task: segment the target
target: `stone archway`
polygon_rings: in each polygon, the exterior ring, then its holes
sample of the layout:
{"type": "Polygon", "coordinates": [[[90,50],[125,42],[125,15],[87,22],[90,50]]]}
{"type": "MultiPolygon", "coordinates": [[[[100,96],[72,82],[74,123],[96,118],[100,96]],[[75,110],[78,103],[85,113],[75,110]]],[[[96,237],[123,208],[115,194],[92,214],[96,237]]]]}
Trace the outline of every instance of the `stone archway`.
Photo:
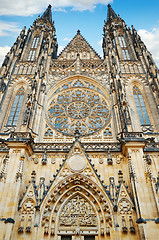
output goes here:
{"type": "Polygon", "coordinates": [[[69,234],[74,236],[73,240],[78,239],[84,240],[78,236],[92,235],[97,236],[97,239],[106,239],[106,235],[111,235],[111,230],[113,222],[112,205],[109,198],[104,190],[101,188],[94,182],[87,177],[81,174],[74,174],[74,175],[67,177],[56,186],[53,187],[48,194],[41,208],[42,215],[41,216],[41,225],[43,229],[42,233],[48,237],[45,239],[54,239],[61,240],[60,236],[69,234]],[[69,231],[71,225],[71,231],[69,231]]]}

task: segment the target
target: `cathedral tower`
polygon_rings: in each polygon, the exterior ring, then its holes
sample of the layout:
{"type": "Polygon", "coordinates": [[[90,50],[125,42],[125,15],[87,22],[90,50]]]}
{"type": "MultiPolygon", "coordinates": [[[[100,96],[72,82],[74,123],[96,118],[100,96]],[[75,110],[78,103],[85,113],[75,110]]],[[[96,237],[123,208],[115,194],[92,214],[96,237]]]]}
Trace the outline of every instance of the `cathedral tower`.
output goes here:
{"type": "Polygon", "coordinates": [[[157,239],[159,233],[158,229],[159,217],[159,128],[159,79],[158,70],[150,54],[134,27],[128,28],[122,18],[108,5],[107,19],[104,24],[103,47],[104,58],[101,58],[78,30],[75,36],[57,57],[57,51],[58,47],[50,4],[43,14],[37,18],[27,32],[24,27],[10,51],[6,56],[0,71],[0,197],[0,235],[2,239],[59,240],[88,240],[157,239]]]}

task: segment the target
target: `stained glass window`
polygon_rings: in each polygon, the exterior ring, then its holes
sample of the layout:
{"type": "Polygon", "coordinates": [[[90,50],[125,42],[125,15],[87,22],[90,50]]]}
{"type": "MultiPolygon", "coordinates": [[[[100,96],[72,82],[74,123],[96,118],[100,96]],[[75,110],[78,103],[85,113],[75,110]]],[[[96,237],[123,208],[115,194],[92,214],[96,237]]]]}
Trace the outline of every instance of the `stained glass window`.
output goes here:
{"type": "Polygon", "coordinates": [[[122,53],[123,53],[124,60],[130,60],[130,57],[127,49],[122,49],[122,53]]]}
{"type": "Polygon", "coordinates": [[[31,47],[28,57],[28,61],[33,61],[35,57],[36,49],[38,45],[39,41],[39,37],[37,36],[35,37],[34,37],[31,47]]]}
{"type": "Polygon", "coordinates": [[[31,48],[37,48],[39,40],[39,37],[34,37],[31,48]]]}
{"type": "Polygon", "coordinates": [[[125,40],[123,36],[119,36],[118,39],[119,37],[119,42],[121,47],[126,47],[126,45],[125,40]]]}
{"type": "Polygon", "coordinates": [[[96,90],[91,88],[93,85],[88,86],[83,83],[85,82],[76,81],[71,87],[67,89],[63,88],[63,90],[54,94],[52,99],[48,107],[47,111],[47,115],[48,125],[61,132],[68,135],[74,135],[77,129],[80,135],[88,135],[100,130],[108,124],[110,117],[110,113],[109,109],[108,104],[105,97],[101,90],[99,93],[98,87],[96,90]]]}
{"type": "Polygon", "coordinates": [[[133,92],[133,93],[135,100],[136,105],[138,112],[141,124],[144,125],[150,125],[149,117],[148,116],[144,101],[143,100],[142,94],[141,93],[139,89],[135,86],[134,85],[133,92]]]}
{"type": "Polygon", "coordinates": [[[16,126],[18,119],[21,107],[23,101],[24,93],[24,88],[22,88],[24,87],[20,88],[16,96],[15,97],[13,105],[11,111],[8,121],[7,125],[12,126],[16,126]]]}
{"type": "Polygon", "coordinates": [[[124,61],[125,60],[130,60],[129,52],[128,51],[125,40],[123,36],[118,36],[119,41],[122,51],[124,61]]]}
{"type": "Polygon", "coordinates": [[[33,61],[34,59],[35,54],[36,50],[30,50],[28,58],[28,61],[33,61]]]}

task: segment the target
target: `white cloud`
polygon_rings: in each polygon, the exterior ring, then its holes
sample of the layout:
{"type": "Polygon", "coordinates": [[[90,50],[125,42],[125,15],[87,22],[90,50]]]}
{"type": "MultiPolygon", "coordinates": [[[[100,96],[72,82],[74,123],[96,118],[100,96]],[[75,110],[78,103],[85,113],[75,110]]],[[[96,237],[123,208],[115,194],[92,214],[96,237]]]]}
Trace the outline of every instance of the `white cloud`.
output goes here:
{"type": "Polygon", "coordinates": [[[62,40],[65,41],[71,41],[71,39],[66,37],[62,40]]]}
{"type": "Polygon", "coordinates": [[[63,51],[64,47],[62,46],[58,46],[58,55],[63,51]]]}
{"type": "Polygon", "coordinates": [[[98,46],[99,44],[102,48],[103,39],[101,39],[98,43],[98,46]]]}
{"type": "Polygon", "coordinates": [[[66,9],[62,8],[54,8],[53,11],[56,12],[56,11],[59,12],[57,11],[64,12],[66,13],[67,12],[66,9]]]}
{"type": "Polygon", "coordinates": [[[4,46],[6,47],[0,47],[0,67],[3,62],[6,54],[9,52],[10,48],[9,46],[4,46]]]}
{"type": "Polygon", "coordinates": [[[0,21],[0,37],[13,35],[14,33],[15,37],[21,30],[18,26],[17,23],[12,22],[8,22],[0,21]]]}
{"type": "Polygon", "coordinates": [[[138,32],[138,33],[141,37],[142,40],[145,44],[148,50],[151,52],[154,59],[157,65],[159,66],[159,27],[154,27],[152,31],[148,31],[144,29],[140,29],[138,32]]]}
{"type": "Polygon", "coordinates": [[[12,1],[8,0],[1,0],[0,16],[1,15],[10,15],[27,16],[40,13],[46,9],[47,5],[51,4],[52,6],[56,11],[59,10],[65,11],[64,8],[67,7],[71,7],[73,11],[74,10],[82,11],[87,10],[92,10],[95,8],[96,4],[107,4],[113,2],[113,0],[26,0],[16,0],[12,1]]]}

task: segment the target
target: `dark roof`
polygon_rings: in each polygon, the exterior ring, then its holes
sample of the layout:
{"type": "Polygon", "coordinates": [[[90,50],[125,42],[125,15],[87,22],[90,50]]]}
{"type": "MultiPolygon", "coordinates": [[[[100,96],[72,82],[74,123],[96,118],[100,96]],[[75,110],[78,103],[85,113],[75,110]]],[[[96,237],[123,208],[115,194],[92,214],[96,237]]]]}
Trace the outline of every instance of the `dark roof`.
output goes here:
{"type": "Polygon", "coordinates": [[[107,21],[110,21],[112,19],[116,19],[119,17],[117,15],[112,8],[110,4],[108,4],[108,8],[107,17],[107,21]]]}
{"type": "Polygon", "coordinates": [[[49,5],[47,9],[46,9],[41,17],[41,19],[48,20],[51,24],[52,22],[52,16],[51,5],[49,5]]]}

